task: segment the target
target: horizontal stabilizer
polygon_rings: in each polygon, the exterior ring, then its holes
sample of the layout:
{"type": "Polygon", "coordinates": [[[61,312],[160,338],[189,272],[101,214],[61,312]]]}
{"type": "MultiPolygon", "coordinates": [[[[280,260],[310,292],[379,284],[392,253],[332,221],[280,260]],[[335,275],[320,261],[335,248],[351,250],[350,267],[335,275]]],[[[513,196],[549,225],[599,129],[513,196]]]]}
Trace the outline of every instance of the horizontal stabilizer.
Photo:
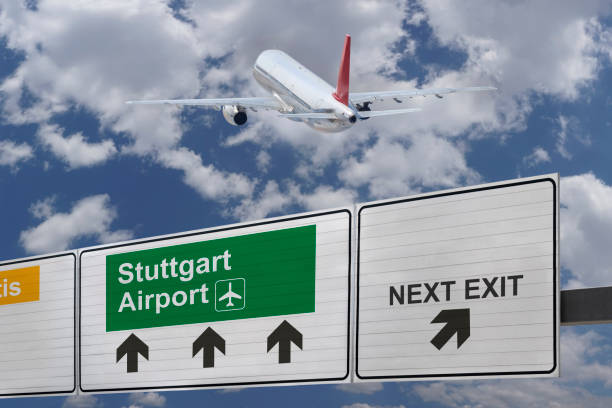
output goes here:
{"type": "Polygon", "coordinates": [[[358,92],[350,93],[349,98],[353,104],[359,104],[365,102],[381,101],[388,98],[392,98],[398,102],[404,99],[407,99],[419,96],[435,96],[439,98],[443,95],[456,93],[469,92],[494,91],[498,88],[487,86],[481,86],[479,87],[450,88],[413,89],[411,90],[384,91],[364,92],[358,92]]]}
{"type": "Polygon", "coordinates": [[[285,118],[297,120],[318,119],[337,119],[339,117],[332,113],[322,112],[314,112],[310,113],[306,113],[288,114],[280,114],[280,116],[285,118]]]}
{"type": "Polygon", "coordinates": [[[421,111],[421,108],[409,108],[405,109],[392,110],[372,111],[361,111],[357,114],[362,118],[366,118],[382,116],[401,114],[414,112],[421,111]]]}

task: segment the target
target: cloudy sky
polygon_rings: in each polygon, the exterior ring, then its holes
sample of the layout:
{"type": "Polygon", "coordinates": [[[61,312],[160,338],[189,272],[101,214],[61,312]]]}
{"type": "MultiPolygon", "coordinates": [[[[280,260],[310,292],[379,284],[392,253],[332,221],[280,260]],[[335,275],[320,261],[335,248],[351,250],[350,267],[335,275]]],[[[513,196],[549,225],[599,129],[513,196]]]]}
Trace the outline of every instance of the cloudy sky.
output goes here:
{"type": "MultiPolygon", "coordinates": [[[[609,0],[559,1],[342,1],[310,2],[287,0],[188,1],[122,0],[112,1],[0,0],[0,260],[117,241],[145,237],[486,182],[557,172],[561,175],[561,236],[562,288],[612,285],[612,96],[612,4],[609,0]],[[273,113],[250,114],[246,127],[231,127],[218,112],[201,109],[124,105],[130,99],[266,95],[253,80],[250,69],[259,52],[270,47],[284,50],[330,83],[335,83],[344,33],[352,34],[351,91],[494,85],[498,92],[413,100],[409,104],[424,108],[419,113],[365,121],[340,134],[320,134],[301,124],[280,119],[273,113]]],[[[203,391],[3,400],[5,406],[100,407],[245,406],[415,407],[607,407],[612,405],[612,329],[603,325],[561,329],[561,378],[557,380],[514,380],[368,384],[364,386],[317,386],[250,389],[237,392],[203,391]]]]}

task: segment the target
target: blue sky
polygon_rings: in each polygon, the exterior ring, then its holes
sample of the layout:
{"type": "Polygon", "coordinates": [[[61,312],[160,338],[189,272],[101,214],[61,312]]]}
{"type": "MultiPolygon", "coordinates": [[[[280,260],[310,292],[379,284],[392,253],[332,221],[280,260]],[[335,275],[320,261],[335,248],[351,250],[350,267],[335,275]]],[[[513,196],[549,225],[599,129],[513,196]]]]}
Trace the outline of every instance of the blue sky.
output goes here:
{"type": "MultiPolygon", "coordinates": [[[[0,260],[134,238],[138,238],[442,189],[554,172],[561,173],[561,255],[563,288],[611,285],[612,231],[612,120],[612,4],[608,1],[487,2],[419,1],[328,1],[325,6],[296,1],[137,1],[4,1],[0,6],[0,260]],[[282,49],[331,83],[335,83],[344,33],[353,35],[351,89],[357,91],[457,86],[494,85],[499,92],[410,101],[424,110],[407,116],[367,120],[340,134],[323,134],[265,112],[250,115],[246,127],[231,127],[218,112],[191,108],[125,106],[125,99],[266,95],[251,78],[250,67],[261,50],[271,48],[282,49]]],[[[561,378],[557,380],[522,380],[372,384],[367,386],[319,386],[249,389],[236,392],[200,391],[3,400],[3,406],[97,407],[206,405],[251,406],[405,406],[457,407],[464,406],[610,406],[612,400],[611,329],[604,325],[561,329],[561,378]]]]}

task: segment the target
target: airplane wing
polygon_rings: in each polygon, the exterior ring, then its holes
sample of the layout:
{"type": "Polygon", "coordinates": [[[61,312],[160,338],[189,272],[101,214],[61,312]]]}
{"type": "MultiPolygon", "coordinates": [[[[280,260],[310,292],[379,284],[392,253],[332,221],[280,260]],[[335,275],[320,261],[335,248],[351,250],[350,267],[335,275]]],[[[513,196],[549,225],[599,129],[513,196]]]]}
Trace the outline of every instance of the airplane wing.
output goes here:
{"type": "Polygon", "coordinates": [[[221,301],[226,299],[230,297],[230,292],[229,292],[225,294],[220,298],[219,297],[218,301],[221,301]]]}
{"type": "Polygon", "coordinates": [[[206,99],[187,99],[165,100],[139,100],[127,101],[126,104],[160,104],[183,105],[188,105],[208,107],[219,109],[226,105],[231,105],[240,106],[246,108],[276,110],[280,110],[284,107],[273,97],[248,97],[246,98],[228,98],[206,99]]]}
{"type": "Polygon", "coordinates": [[[409,99],[418,96],[429,96],[433,95],[442,99],[442,95],[463,92],[491,91],[496,90],[496,87],[484,87],[449,88],[416,89],[410,90],[366,92],[351,92],[349,95],[349,100],[354,104],[360,104],[366,102],[382,101],[387,98],[393,99],[397,102],[400,102],[405,99],[409,99]]]}

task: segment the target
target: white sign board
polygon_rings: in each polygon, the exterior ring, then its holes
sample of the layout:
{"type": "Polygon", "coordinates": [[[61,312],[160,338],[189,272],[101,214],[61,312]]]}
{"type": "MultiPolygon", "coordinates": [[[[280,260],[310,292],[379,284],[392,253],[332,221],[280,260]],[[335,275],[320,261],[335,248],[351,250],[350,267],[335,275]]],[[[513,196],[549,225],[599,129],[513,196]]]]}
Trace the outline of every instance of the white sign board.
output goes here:
{"type": "Polygon", "coordinates": [[[558,175],[552,175],[473,187],[362,205],[358,214],[357,322],[356,327],[356,380],[414,380],[461,377],[522,376],[558,376],[559,346],[558,205],[558,175]]]}
{"type": "Polygon", "coordinates": [[[76,257],[73,253],[68,253],[0,263],[0,324],[2,328],[0,339],[0,397],[62,394],[71,393],[75,390],[75,296],[76,257]]]}
{"type": "Polygon", "coordinates": [[[80,387],[83,392],[286,384],[310,382],[349,381],[349,335],[351,211],[345,209],[232,226],[117,245],[80,250],[80,387]]]}

